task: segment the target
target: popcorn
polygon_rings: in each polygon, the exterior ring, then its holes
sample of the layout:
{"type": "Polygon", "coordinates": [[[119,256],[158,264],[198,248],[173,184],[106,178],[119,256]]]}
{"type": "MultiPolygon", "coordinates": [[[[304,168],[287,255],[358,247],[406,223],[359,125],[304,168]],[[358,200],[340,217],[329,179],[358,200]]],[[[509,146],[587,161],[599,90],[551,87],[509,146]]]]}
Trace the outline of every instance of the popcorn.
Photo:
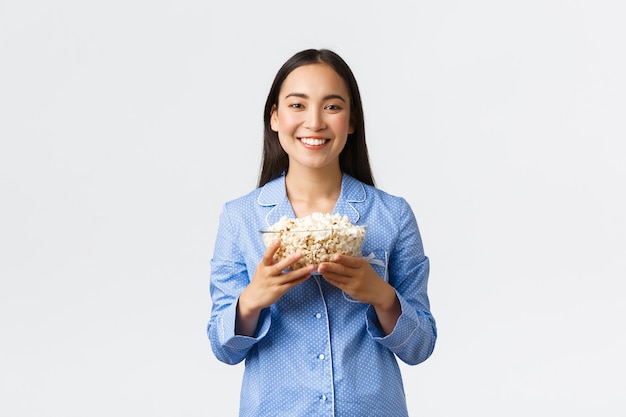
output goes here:
{"type": "Polygon", "coordinates": [[[359,254],[365,233],[365,226],[356,226],[351,223],[348,217],[337,214],[327,214],[316,212],[308,216],[294,219],[284,216],[267,230],[262,233],[264,243],[267,247],[276,239],[281,239],[281,245],[274,256],[275,261],[285,258],[297,252],[303,255],[301,259],[292,265],[290,269],[298,269],[307,265],[330,261],[334,254],[342,254],[353,256],[359,254]]]}

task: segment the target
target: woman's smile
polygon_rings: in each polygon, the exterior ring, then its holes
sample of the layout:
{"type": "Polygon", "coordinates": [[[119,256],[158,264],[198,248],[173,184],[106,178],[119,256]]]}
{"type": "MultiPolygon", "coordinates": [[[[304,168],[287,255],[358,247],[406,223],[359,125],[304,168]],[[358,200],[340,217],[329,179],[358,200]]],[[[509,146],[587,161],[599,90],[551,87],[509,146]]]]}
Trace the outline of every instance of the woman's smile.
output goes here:
{"type": "Polygon", "coordinates": [[[301,138],[297,138],[307,147],[314,147],[319,148],[331,140],[329,139],[313,137],[299,137],[301,138]]]}

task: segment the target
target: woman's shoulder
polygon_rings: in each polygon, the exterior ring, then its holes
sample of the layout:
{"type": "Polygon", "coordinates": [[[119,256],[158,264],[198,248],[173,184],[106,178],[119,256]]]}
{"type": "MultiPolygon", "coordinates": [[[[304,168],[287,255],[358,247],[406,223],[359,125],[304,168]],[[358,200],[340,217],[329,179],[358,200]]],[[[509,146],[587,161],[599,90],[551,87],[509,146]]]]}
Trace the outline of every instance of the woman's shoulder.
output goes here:
{"type": "Polygon", "coordinates": [[[354,207],[358,207],[362,211],[367,212],[375,209],[379,214],[381,211],[389,213],[392,217],[396,215],[401,215],[412,210],[406,199],[402,196],[396,195],[374,185],[368,184],[351,177],[347,177],[345,199],[350,202],[354,207]]]}
{"type": "Polygon", "coordinates": [[[274,205],[282,199],[285,195],[284,180],[282,176],[252,190],[245,194],[229,200],[225,204],[226,207],[235,208],[248,208],[254,205],[265,206],[269,206],[274,205]]]}
{"type": "Polygon", "coordinates": [[[257,200],[259,195],[261,191],[261,188],[256,188],[246,193],[233,198],[228,200],[224,204],[225,206],[230,208],[243,207],[248,206],[253,202],[257,200]]]}
{"type": "Polygon", "coordinates": [[[375,185],[370,185],[359,181],[365,193],[368,198],[373,198],[384,201],[394,202],[398,204],[406,204],[406,200],[403,196],[392,193],[386,190],[375,185]]]}

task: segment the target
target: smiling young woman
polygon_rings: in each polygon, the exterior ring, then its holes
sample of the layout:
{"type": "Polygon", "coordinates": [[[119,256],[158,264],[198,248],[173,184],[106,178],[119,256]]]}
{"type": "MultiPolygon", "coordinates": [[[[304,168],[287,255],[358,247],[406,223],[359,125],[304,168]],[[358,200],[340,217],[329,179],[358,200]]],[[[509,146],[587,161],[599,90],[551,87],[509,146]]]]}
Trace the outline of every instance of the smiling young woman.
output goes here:
{"type": "Polygon", "coordinates": [[[427,293],[430,259],[425,255],[416,219],[411,208],[403,198],[391,195],[375,187],[369,163],[360,93],[352,71],[341,57],[332,51],[308,49],[295,54],[278,71],[267,98],[264,116],[265,126],[262,165],[258,189],[224,204],[211,265],[212,312],[207,331],[214,354],[221,361],[231,364],[246,361],[241,393],[240,416],[343,416],[388,415],[400,417],[407,415],[406,400],[397,358],[408,364],[417,364],[429,358],[435,346],[437,332],[427,293]],[[282,218],[301,218],[315,212],[339,214],[349,219],[352,224],[368,226],[360,255],[335,255],[327,262],[291,269],[303,256],[299,252],[275,263],[274,256],[280,245],[280,240],[266,247],[259,233],[282,218]]]}

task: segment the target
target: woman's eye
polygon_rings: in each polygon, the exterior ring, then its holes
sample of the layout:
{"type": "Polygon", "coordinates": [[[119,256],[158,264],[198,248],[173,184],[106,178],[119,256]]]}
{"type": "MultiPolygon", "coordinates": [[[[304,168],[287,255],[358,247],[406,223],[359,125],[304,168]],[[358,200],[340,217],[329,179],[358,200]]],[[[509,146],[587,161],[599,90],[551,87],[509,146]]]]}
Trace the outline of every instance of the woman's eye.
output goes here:
{"type": "Polygon", "coordinates": [[[330,104],[326,106],[325,107],[326,110],[336,111],[341,109],[341,107],[337,105],[331,104],[330,104]]]}
{"type": "Polygon", "coordinates": [[[299,109],[303,108],[303,105],[299,103],[293,103],[288,106],[295,109],[299,109]]]}

